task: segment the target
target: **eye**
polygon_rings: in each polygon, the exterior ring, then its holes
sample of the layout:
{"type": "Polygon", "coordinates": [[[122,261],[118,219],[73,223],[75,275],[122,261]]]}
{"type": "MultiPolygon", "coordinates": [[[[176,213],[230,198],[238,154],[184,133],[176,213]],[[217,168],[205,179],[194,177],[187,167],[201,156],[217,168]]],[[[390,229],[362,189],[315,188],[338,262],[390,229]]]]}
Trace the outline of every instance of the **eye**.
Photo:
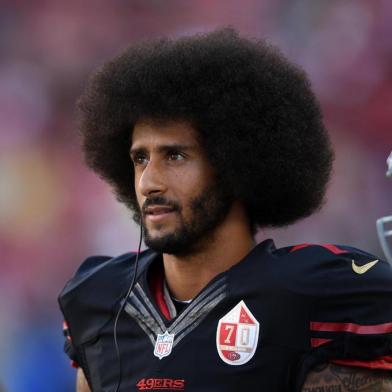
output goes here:
{"type": "Polygon", "coordinates": [[[179,151],[169,151],[167,155],[168,160],[171,161],[181,161],[185,159],[185,154],[179,151]]]}
{"type": "Polygon", "coordinates": [[[131,155],[131,159],[136,167],[138,165],[143,165],[147,164],[148,158],[146,154],[142,152],[137,152],[131,155]]]}

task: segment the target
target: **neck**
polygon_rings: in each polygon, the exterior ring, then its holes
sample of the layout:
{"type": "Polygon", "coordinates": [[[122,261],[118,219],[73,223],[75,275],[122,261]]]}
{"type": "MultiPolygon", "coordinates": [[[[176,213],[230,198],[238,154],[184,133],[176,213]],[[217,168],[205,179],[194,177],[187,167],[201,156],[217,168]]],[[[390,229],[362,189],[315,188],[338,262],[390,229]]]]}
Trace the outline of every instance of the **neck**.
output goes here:
{"type": "Polygon", "coordinates": [[[238,203],[234,203],[225,219],[210,238],[195,253],[183,256],[163,254],[163,258],[166,282],[173,296],[179,300],[188,300],[194,298],[214,277],[230,268],[246,256],[254,246],[254,242],[246,215],[242,206],[238,203]]]}

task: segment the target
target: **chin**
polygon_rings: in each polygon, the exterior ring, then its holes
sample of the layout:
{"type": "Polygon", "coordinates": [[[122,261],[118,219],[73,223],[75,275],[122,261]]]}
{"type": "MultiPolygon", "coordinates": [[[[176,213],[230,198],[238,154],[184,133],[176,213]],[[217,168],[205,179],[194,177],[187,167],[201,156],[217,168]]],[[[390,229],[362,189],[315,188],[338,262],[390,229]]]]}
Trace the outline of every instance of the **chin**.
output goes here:
{"type": "Polygon", "coordinates": [[[170,230],[161,228],[155,228],[151,229],[146,229],[144,235],[145,235],[145,239],[147,239],[152,242],[158,242],[165,241],[166,238],[172,238],[176,236],[176,232],[174,230],[170,230]]]}
{"type": "Polygon", "coordinates": [[[144,241],[147,247],[159,253],[172,254],[176,255],[188,253],[191,247],[192,247],[190,243],[181,236],[178,236],[178,233],[175,232],[167,233],[158,235],[154,236],[152,232],[148,232],[145,236],[144,241]]]}

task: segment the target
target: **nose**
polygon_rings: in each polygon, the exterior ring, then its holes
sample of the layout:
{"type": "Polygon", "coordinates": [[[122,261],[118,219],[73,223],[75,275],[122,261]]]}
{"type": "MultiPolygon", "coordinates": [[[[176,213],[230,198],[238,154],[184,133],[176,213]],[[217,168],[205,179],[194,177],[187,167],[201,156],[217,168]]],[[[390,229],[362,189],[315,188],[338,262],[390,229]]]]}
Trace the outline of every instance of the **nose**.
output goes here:
{"type": "Polygon", "coordinates": [[[165,193],[167,189],[165,182],[165,177],[163,172],[160,166],[158,161],[150,160],[144,168],[142,172],[137,180],[136,187],[137,185],[138,190],[144,197],[159,196],[165,193]]]}

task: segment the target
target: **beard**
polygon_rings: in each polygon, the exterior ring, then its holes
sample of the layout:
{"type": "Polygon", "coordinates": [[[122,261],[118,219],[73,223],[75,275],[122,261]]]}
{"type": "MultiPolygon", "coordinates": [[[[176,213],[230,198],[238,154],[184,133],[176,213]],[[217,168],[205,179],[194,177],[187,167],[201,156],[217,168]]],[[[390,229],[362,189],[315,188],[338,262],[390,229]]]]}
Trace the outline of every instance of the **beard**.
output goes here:
{"type": "Polygon", "coordinates": [[[144,206],[156,204],[170,205],[181,218],[179,227],[170,233],[159,237],[152,237],[149,232],[145,224],[145,217],[142,213],[143,219],[143,235],[146,246],[157,252],[182,256],[193,254],[203,247],[206,242],[210,242],[214,231],[223,221],[227,215],[232,203],[230,197],[222,191],[216,184],[206,189],[193,199],[191,199],[189,204],[190,216],[186,221],[181,214],[182,208],[178,204],[169,202],[164,198],[161,197],[147,200],[144,206]]]}

